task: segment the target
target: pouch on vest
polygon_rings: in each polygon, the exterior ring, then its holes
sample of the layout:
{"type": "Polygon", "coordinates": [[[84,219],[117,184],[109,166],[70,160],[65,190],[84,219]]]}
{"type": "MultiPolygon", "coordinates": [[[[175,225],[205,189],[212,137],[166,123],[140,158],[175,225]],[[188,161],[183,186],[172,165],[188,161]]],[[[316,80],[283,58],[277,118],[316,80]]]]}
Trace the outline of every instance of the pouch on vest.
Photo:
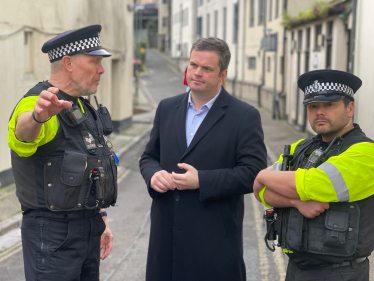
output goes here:
{"type": "Polygon", "coordinates": [[[301,251],[305,250],[306,246],[305,244],[304,246],[304,241],[306,241],[305,236],[305,231],[304,216],[295,208],[290,208],[290,212],[288,217],[287,236],[287,248],[288,250],[301,252],[301,251]]]}
{"type": "Polygon", "coordinates": [[[100,104],[98,108],[98,114],[102,122],[103,127],[103,131],[106,136],[110,135],[113,131],[113,125],[111,117],[109,112],[106,107],[100,104]]]}
{"type": "Polygon", "coordinates": [[[87,161],[87,155],[81,153],[70,151],[65,151],[63,159],[59,158],[52,159],[46,162],[44,168],[44,174],[45,194],[46,204],[49,209],[55,211],[68,211],[81,208],[85,194],[82,192],[87,189],[82,187],[88,184],[88,171],[86,171],[87,161]]]}
{"type": "Polygon", "coordinates": [[[345,233],[348,228],[348,215],[349,217],[348,209],[346,212],[342,211],[328,210],[325,221],[325,226],[327,229],[324,239],[324,245],[334,247],[344,247],[345,241],[345,233]]]}

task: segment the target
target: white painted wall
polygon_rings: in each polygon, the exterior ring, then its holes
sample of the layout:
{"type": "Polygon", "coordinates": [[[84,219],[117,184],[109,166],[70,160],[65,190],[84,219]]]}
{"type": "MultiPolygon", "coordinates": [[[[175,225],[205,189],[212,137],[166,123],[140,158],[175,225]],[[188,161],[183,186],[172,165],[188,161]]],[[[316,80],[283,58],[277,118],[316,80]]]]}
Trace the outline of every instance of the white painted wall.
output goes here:
{"type": "Polygon", "coordinates": [[[354,74],[363,80],[363,84],[355,96],[355,102],[356,106],[354,119],[361,127],[368,137],[374,138],[374,112],[373,108],[374,100],[374,96],[373,92],[374,86],[374,74],[373,70],[374,62],[374,54],[373,56],[374,46],[373,30],[374,22],[374,2],[371,0],[358,0],[357,15],[355,57],[354,74]]]}
{"type": "Polygon", "coordinates": [[[79,1],[73,0],[55,1],[39,0],[29,1],[15,0],[11,1],[5,0],[0,0],[0,54],[0,81],[2,86],[0,92],[0,114],[2,122],[0,122],[0,172],[10,168],[10,155],[7,143],[8,126],[7,121],[15,105],[28,90],[40,81],[48,79],[50,72],[50,65],[47,54],[41,52],[42,44],[54,36],[41,33],[57,33],[93,24],[101,24],[103,28],[101,34],[102,45],[112,53],[112,57],[102,60],[105,71],[98,89],[97,96],[100,102],[106,105],[111,113],[113,121],[121,121],[132,116],[132,101],[133,89],[132,85],[133,29],[133,13],[127,10],[127,5],[132,5],[132,0],[109,0],[105,1],[95,0],[83,0],[79,1]],[[32,33],[31,48],[30,52],[34,65],[30,72],[25,69],[27,59],[24,30],[8,37],[1,36],[13,33],[26,25],[36,28],[42,32],[28,29],[32,33]],[[112,60],[118,60],[118,71],[117,76],[112,74],[112,60]],[[114,78],[118,83],[112,83],[114,78]]]}

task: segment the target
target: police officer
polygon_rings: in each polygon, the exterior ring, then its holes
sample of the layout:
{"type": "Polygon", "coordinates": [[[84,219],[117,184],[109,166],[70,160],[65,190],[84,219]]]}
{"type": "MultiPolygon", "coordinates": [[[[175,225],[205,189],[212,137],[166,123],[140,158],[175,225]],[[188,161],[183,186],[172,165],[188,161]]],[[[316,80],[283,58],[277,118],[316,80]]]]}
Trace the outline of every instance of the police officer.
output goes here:
{"type": "Polygon", "coordinates": [[[9,124],[8,142],[11,149],[11,157],[16,186],[16,192],[23,212],[22,235],[24,262],[26,280],[99,280],[99,270],[100,258],[105,259],[111,250],[113,237],[106,221],[106,213],[103,208],[115,205],[117,194],[117,168],[113,149],[108,145],[106,136],[112,132],[111,120],[106,108],[100,105],[97,111],[83,96],[89,96],[95,93],[104,70],[101,60],[111,55],[101,47],[99,34],[101,30],[101,25],[93,25],[62,33],[48,41],[42,46],[42,51],[48,54],[51,65],[51,75],[48,81],[40,82],[27,92],[14,109],[9,124]]]}
{"type": "Polygon", "coordinates": [[[311,126],[318,135],[291,144],[290,151],[286,151],[274,165],[260,172],[255,180],[254,187],[255,196],[269,207],[274,207],[275,217],[273,211],[267,212],[267,218],[274,216],[269,228],[266,238],[275,231],[278,236],[278,242],[289,257],[286,281],[297,280],[369,280],[369,262],[367,258],[374,249],[374,221],[372,217],[374,213],[374,142],[364,134],[358,125],[351,123],[355,108],[354,95],[362,83],[359,78],[349,73],[332,70],[319,70],[306,73],[299,77],[297,86],[305,92],[304,103],[307,107],[308,117],[311,126]]]}

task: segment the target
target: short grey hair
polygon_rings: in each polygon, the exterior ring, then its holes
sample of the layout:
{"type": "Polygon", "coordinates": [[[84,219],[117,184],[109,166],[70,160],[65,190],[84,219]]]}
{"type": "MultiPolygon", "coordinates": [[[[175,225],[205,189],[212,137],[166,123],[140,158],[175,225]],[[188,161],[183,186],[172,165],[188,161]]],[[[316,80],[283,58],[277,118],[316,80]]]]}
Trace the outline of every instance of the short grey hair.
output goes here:
{"type": "Polygon", "coordinates": [[[190,54],[190,56],[193,50],[198,51],[212,51],[216,52],[219,56],[219,60],[218,64],[220,68],[220,73],[222,73],[226,68],[227,70],[231,57],[231,55],[230,50],[228,45],[225,41],[218,38],[212,37],[209,37],[205,38],[201,38],[196,41],[192,46],[190,54]]]}
{"type": "Polygon", "coordinates": [[[56,73],[60,71],[62,64],[62,60],[58,60],[51,63],[51,73],[56,73]]]}

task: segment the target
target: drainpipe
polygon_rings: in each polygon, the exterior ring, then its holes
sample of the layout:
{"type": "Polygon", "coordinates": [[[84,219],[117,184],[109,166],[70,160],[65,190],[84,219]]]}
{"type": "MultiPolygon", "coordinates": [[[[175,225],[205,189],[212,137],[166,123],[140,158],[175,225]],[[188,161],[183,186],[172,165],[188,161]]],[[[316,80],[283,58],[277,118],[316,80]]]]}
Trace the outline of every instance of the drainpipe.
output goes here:
{"type": "Polygon", "coordinates": [[[245,80],[244,77],[245,62],[246,62],[245,54],[245,50],[246,40],[245,42],[246,36],[246,23],[245,19],[246,3],[248,1],[244,1],[243,8],[243,13],[244,17],[243,20],[244,24],[242,29],[243,33],[242,54],[242,66],[241,73],[242,71],[241,79],[242,81],[240,89],[240,97],[242,97],[243,88],[243,84],[245,80]]]}
{"type": "MultiPolygon", "coordinates": [[[[273,97],[272,116],[273,119],[276,119],[276,108],[280,109],[279,108],[279,97],[277,91],[277,65],[278,57],[277,59],[278,53],[278,33],[275,33],[276,39],[275,38],[276,44],[274,54],[274,84],[273,97]]],[[[278,118],[279,116],[279,110],[278,112],[278,118]]]]}
{"type": "Polygon", "coordinates": [[[277,94],[278,100],[277,104],[278,118],[281,119],[280,107],[279,102],[279,97],[283,95],[285,91],[285,65],[286,57],[285,59],[286,51],[286,28],[284,28],[283,31],[283,65],[281,66],[282,68],[282,87],[280,92],[278,93],[277,94]]]}
{"type": "MultiPolygon", "coordinates": [[[[262,79],[261,83],[258,87],[258,106],[261,107],[261,89],[265,84],[265,74],[266,56],[266,50],[265,48],[263,52],[262,71],[262,79]]],[[[264,9],[263,26],[264,26],[263,31],[263,38],[266,38],[267,21],[266,18],[267,5],[267,0],[263,0],[264,2],[264,9]]]]}
{"type": "Polygon", "coordinates": [[[352,21],[352,25],[350,42],[349,50],[350,48],[349,59],[348,72],[353,74],[354,72],[355,52],[356,31],[356,27],[357,11],[357,0],[353,0],[352,21]]]}
{"type": "Polygon", "coordinates": [[[238,55],[239,49],[238,51],[239,39],[239,30],[240,32],[239,23],[239,9],[240,5],[239,0],[238,0],[237,5],[238,5],[237,10],[237,23],[236,21],[237,34],[235,50],[235,75],[233,81],[233,96],[236,97],[236,84],[238,73],[238,55]]]}

